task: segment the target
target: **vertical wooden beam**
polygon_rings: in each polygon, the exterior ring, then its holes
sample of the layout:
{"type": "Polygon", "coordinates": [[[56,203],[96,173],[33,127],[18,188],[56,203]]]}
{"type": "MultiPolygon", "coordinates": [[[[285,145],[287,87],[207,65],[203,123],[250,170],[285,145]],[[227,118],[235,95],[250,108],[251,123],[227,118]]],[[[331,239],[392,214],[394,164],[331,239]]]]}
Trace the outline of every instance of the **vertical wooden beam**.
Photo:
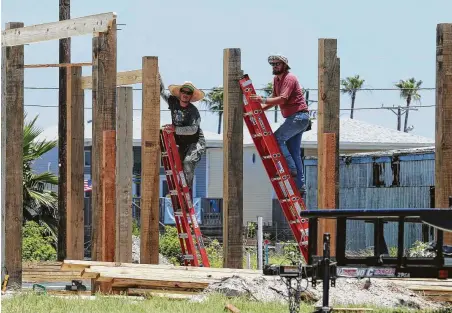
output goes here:
{"type": "Polygon", "coordinates": [[[160,160],[160,88],[158,64],[158,57],[143,57],[142,66],[142,132],[141,136],[142,140],[141,184],[141,199],[140,258],[140,262],[146,264],[158,264],[159,260],[159,182],[160,160]]]}
{"type": "Polygon", "coordinates": [[[115,226],[116,218],[116,163],[116,130],[107,130],[103,132],[103,146],[102,157],[103,161],[102,176],[102,192],[103,196],[102,219],[103,224],[102,231],[102,261],[107,262],[111,262],[115,261],[115,257],[116,225],[115,226]]]}
{"type": "Polygon", "coordinates": [[[82,68],[78,66],[76,67],[71,67],[67,69],[67,86],[66,90],[67,98],[66,102],[67,106],[67,115],[66,119],[67,131],[66,135],[67,141],[66,152],[67,168],[65,180],[66,182],[66,191],[61,195],[67,195],[59,198],[66,198],[66,239],[66,245],[65,258],[76,260],[83,260],[84,256],[84,186],[83,182],[84,174],[84,91],[82,88],[82,68]]]}
{"type": "Polygon", "coordinates": [[[224,255],[223,266],[229,268],[243,268],[243,240],[242,236],[243,224],[243,121],[242,94],[238,80],[239,80],[242,73],[241,68],[241,49],[224,49],[223,77],[224,91],[224,112],[223,153],[224,166],[223,181],[223,243],[224,255]]]}
{"type": "MultiPolygon", "coordinates": [[[[58,195],[66,195],[68,190],[67,185],[67,173],[72,173],[68,171],[67,146],[67,106],[68,108],[66,101],[68,97],[67,92],[67,79],[68,69],[65,67],[59,67],[59,85],[58,128],[58,162],[59,164],[58,195]]],[[[57,258],[60,262],[67,258],[68,249],[67,244],[68,240],[67,235],[68,230],[66,224],[68,219],[67,214],[67,201],[71,201],[64,196],[58,197],[59,224],[58,231],[57,258]]],[[[59,39],[59,63],[71,63],[71,56],[70,52],[71,42],[71,38],[59,39]]],[[[61,21],[70,19],[70,0],[59,0],[59,20],[61,21]]]]}
{"type": "MultiPolygon", "coordinates": [[[[23,210],[23,138],[24,116],[24,45],[19,46],[2,47],[2,111],[2,148],[4,152],[2,155],[2,167],[7,163],[2,180],[2,186],[5,192],[2,196],[5,202],[1,209],[4,210],[4,218],[1,223],[5,226],[4,238],[6,238],[4,264],[9,275],[9,281],[8,286],[12,288],[21,288],[22,282],[22,232],[23,210]]],[[[6,29],[20,28],[25,25],[20,22],[12,22],[6,24],[6,29]]]]}
{"type": "MultiPolygon", "coordinates": [[[[435,152],[435,206],[438,208],[449,208],[449,197],[452,196],[452,140],[450,135],[452,132],[452,24],[438,24],[436,32],[436,129],[435,152]]],[[[444,244],[452,244],[452,234],[449,232],[444,232],[444,244]]]]}
{"type": "MultiPolygon", "coordinates": [[[[337,39],[324,39],[319,39],[318,54],[318,81],[319,91],[318,114],[318,179],[318,209],[338,209],[339,205],[339,133],[340,123],[339,119],[340,101],[340,61],[337,57],[337,39]],[[325,172],[334,171],[333,183],[326,178],[333,174],[325,172]],[[326,133],[334,134],[334,136],[324,134],[326,133]],[[335,143],[332,142],[334,137],[335,143]]],[[[329,231],[331,240],[331,255],[335,256],[336,230],[336,221],[333,219],[319,219],[318,236],[318,253],[322,256],[323,238],[323,234],[329,231]]]]}
{"type": "Polygon", "coordinates": [[[116,254],[115,261],[118,262],[132,263],[132,179],[133,165],[133,91],[132,87],[118,87],[117,90],[117,151],[116,168],[117,174],[116,178],[117,190],[116,196],[117,200],[116,211],[116,254]]]}
{"type": "Polygon", "coordinates": [[[103,130],[116,130],[116,88],[117,66],[117,60],[116,19],[114,19],[109,27],[109,31],[97,34],[93,39],[93,43],[92,98],[93,113],[92,134],[92,185],[93,189],[92,194],[92,241],[91,252],[92,260],[100,260],[102,256],[102,213],[103,203],[102,176],[101,174],[103,162],[102,154],[103,140],[103,130]]]}

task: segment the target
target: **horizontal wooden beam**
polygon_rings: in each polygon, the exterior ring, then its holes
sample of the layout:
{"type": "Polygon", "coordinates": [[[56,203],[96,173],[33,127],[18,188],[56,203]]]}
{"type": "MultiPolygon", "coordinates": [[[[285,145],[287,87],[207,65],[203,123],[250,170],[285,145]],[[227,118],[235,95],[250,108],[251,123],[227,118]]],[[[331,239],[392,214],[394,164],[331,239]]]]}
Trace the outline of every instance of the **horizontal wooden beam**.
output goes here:
{"type": "Polygon", "coordinates": [[[84,66],[92,66],[92,63],[90,62],[87,62],[83,63],[66,63],[48,64],[28,64],[24,65],[24,68],[44,68],[63,67],[84,66]]]}
{"type": "MultiPolygon", "coordinates": [[[[119,72],[117,74],[117,86],[134,85],[132,84],[142,83],[142,70],[133,70],[129,71],[119,72]]],[[[82,88],[85,89],[92,89],[92,76],[86,76],[82,77],[82,88]]]]}
{"type": "Polygon", "coordinates": [[[2,31],[2,46],[14,46],[59,39],[107,31],[111,25],[112,20],[116,19],[116,13],[110,12],[76,18],[55,22],[40,24],[14,29],[10,29],[2,31]]]}

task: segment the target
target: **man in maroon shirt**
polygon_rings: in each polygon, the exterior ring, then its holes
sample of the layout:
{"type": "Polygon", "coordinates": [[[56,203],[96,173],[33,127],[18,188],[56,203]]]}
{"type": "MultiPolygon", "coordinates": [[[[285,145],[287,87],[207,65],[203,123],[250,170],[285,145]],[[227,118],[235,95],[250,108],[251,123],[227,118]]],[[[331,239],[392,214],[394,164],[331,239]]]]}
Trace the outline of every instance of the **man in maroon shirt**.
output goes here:
{"type": "Polygon", "coordinates": [[[306,190],[300,151],[302,135],[309,125],[309,113],[307,104],[303,95],[303,92],[296,76],[289,72],[290,68],[287,58],[281,55],[273,55],[268,58],[268,61],[272,67],[274,76],[272,97],[267,98],[252,94],[251,98],[261,102],[264,111],[278,105],[285,120],[283,124],[275,131],[275,136],[282,152],[286,159],[290,171],[296,182],[302,196],[304,196],[306,190]]]}

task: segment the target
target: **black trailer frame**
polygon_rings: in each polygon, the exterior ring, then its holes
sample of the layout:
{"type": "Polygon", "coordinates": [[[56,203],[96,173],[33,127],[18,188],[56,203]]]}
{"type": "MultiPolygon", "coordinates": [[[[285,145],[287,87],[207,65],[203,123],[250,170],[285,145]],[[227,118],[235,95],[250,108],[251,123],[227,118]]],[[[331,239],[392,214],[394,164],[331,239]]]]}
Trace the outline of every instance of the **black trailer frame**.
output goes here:
{"type": "Polygon", "coordinates": [[[337,219],[336,236],[336,256],[332,258],[338,267],[348,267],[363,268],[367,267],[390,268],[395,269],[394,277],[439,278],[444,279],[452,276],[452,257],[444,258],[444,251],[448,249],[443,244],[443,231],[452,231],[452,208],[441,209],[431,208],[422,208],[418,209],[408,208],[400,209],[357,209],[315,210],[303,211],[299,213],[302,218],[309,218],[309,256],[308,265],[316,264],[323,257],[317,255],[318,219],[337,219]],[[406,222],[420,222],[433,226],[436,230],[436,244],[433,248],[434,257],[410,257],[404,256],[404,231],[406,222]],[[374,256],[362,257],[346,257],[346,220],[363,220],[374,224],[374,256]],[[384,222],[398,222],[398,232],[397,257],[389,257],[384,237],[384,222]]]}

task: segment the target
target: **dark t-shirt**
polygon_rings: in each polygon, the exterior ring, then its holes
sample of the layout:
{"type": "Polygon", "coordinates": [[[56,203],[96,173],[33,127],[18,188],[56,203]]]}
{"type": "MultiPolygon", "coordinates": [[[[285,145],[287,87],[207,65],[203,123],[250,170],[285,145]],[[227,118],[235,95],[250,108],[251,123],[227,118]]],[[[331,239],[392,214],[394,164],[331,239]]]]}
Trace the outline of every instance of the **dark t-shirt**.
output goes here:
{"type": "Polygon", "coordinates": [[[182,107],[178,98],[174,96],[170,95],[168,98],[168,107],[171,111],[172,123],[175,127],[175,139],[177,144],[181,146],[185,146],[194,143],[198,142],[200,138],[204,139],[203,133],[200,127],[201,118],[198,109],[191,103],[186,107],[182,107]]]}

